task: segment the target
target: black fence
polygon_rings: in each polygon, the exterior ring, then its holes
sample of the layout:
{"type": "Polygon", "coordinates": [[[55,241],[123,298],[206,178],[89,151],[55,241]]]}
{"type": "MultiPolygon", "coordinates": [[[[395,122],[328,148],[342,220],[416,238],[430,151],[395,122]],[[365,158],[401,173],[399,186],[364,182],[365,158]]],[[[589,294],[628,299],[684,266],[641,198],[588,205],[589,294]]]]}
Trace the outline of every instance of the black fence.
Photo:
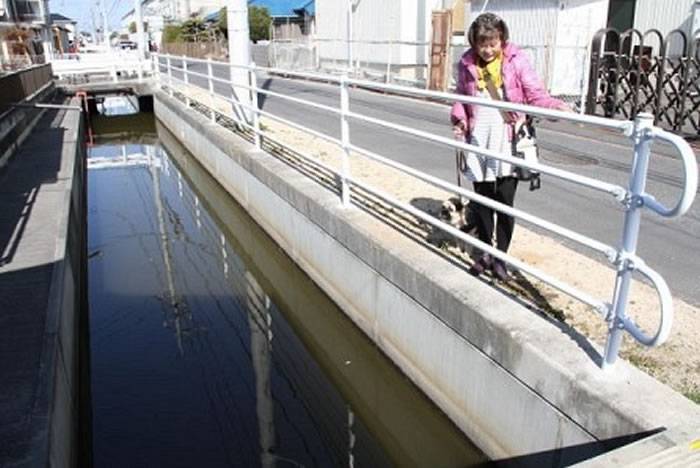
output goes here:
{"type": "Polygon", "coordinates": [[[652,113],[656,124],[681,134],[700,135],[700,29],[690,37],[682,30],[675,30],[664,36],[657,30],[653,29],[643,33],[633,28],[621,33],[613,29],[604,29],[597,32],[593,39],[592,46],[589,87],[586,108],[586,113],[630,119],[642,112],[652,113]]]}

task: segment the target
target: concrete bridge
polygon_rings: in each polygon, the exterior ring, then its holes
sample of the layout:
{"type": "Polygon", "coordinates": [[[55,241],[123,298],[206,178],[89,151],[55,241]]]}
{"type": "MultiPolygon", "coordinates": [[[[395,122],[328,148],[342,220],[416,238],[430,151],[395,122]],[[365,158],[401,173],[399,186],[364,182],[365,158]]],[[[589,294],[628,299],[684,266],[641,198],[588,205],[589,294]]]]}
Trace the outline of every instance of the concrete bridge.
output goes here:
{"type": "MultiPolygon", "coordinates": [[[[465,266],[405,236],[379,219],[372,211],[343,206],[338,196],[342,188],[323,166],[305,166],[316,177],[309,177],[299,172],[299,155],[284,157],[267,142],[252,138],[249,125],[207,97],[162,79],[131,91],[152,95],[156,118],[167,127],[218,181],[333,300],[491,459],[529,466],[624,466],[642,462],[655,466],[697,462],[700,413],[699,407],[625,362],[616,362],[614,370],[600,371],[601,350],[575,331],[542,317],[489,284],[465,274],[465,266]]],[[[80,461],[86,441],[79,439],[77,429],[85,409],[86,389],[80,386],[85,353],[84,135],[87,131],[80,100],[54,93],[54,84],[48,80],[5,116],[4,138],[3,202],[14,210],[2,227],[4,253],[0,273],[2,297],[2,408],[2,440],[10,441],[0,452],[0,461],[10,466],[43,465],[70,466],[80,461]]],[[[369,201],[359,182],[350,195],[355,199],[369,201]]],[[[93,91],[106,92],[113,88],[101,85],[93,91]]],[[[127,158],[133,165],[144,162],[137,157],[127,158]]]]}

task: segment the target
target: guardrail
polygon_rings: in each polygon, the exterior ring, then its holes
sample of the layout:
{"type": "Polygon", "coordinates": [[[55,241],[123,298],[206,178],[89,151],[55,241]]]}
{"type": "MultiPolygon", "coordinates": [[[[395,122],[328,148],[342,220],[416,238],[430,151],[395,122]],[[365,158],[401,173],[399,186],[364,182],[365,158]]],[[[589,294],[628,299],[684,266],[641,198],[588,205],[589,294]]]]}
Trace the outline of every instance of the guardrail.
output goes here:
{"type": "MultiPolygon", "coordinates": [[[[659,346],[668,339],[673,319],[672,297],[665,280],[636,255],[642,209],[645,207],[665,218],[682,216],[692,204],[698,185],[698,167],[693,151],[685,140],[653,125],[653,115],[641,114],[632,122],[551,110],[530,106],[354,79],[256,66],[237,66],[226,63],[164,55],[154,56],[154,68],[159,85],[164,84],[173,96],[175,80],[188,86],[190,75],[207,79],[209,94],[214,95],[214,82],[222,82],[234,89],[239,88],[250,92],[250,101],[237,98],[238,93],[218,97],[232,104],[238,124],[254,132],[256,146],[261,147],[261,138],[265,133],[260,126],[260,117],[265,116],[335,144],[342,148],[342,161],[340,173],[300,150],[301,156],[340,178],[342,204],[347,207],[351,204],[350,191],[353,185],[478,249],[485,252],[546,283],[575,299],[594,308],[608,324],[608,335],[601,367],[607,368],[616,362],[624,330],[645,346],[659,346]],[[405,126],[366,116],[350,110],[349,86],[354,86],[450,102],[459,102],[525,113],[536,116],[562,120],[618,131],[629,137],[633,146],[633,162],[628,187],[612,184],[540,163],[530,163],[507,154],[502,154],[405,126]],[[352,143],[349,128],[349,119],[377,125],[454,148],[472,152],[523,167],[612,196],[625,207],[621,246],[616,248],[546,220],[500,203],[367,150],[352,143]],[[353,177],[348,167],[351,150],[440,188],[540,227],[552,233],[582,245],[604,256],[615,266],[617,272],[613,297],[610,303],[591,296],[573,286],[495,248],[353,177]],[[656,139],[668,142],[677,149],[684,167],[684,179],[680,196],[674,207],[666,207],[645,191],[651,143],[656,139]],[[322,80],[340,86],[340,99],[338,108],[323,105],[260,88],[257,84],[257,72],[322,80]],[[259,93],[326,111],[338,116],[341,127],[340,140],[257,108],[257,97],[259,93]],[[632,276],[634,270],[646,277],[657,290],[660,303],[659,326],[654,334],[647,334],[626,313],[632,276]],[[235,83],[228,79],[216,77],[212,72],[213,64],[223,65],[247,74],[247,83],[235,83]],[[200,73],[188,69],[188,62],[207,64],[207,73],[200,73]],[[173,77],[173,70],[182,73],[183,79],[173,77]],[[172,60],[181,61],[182,67],[173,66],[172,60]]],[[[186,97],[188,107],[192,98],[186,97]]]]}
{"type": "Polygon", "coordinates": [[[60,79],[89,75],[108,76],[110,81],[118,82],[121,76],[135,76],[140,80],[152,72],[151,60],[140,58],[137,53],[120,52],[118,53],[105,53],[65,54],[60,58],[52,58],[51,63],[54,75],[60,79]]]}

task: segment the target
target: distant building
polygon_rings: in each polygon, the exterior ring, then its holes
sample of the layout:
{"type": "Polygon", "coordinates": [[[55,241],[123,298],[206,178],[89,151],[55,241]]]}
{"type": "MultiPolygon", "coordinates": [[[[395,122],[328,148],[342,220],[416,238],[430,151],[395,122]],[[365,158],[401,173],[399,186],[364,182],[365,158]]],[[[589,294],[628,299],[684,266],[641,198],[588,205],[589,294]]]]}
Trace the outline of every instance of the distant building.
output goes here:
{"type": "MultiPolygon", "coordinates": [[[[420,83],[426,80],[429,68],[430,46],[433,36],[433,11],[450,12],[457,30],[463,29],[464,0],[354,0],[351,17],[352,29],[352,57],[354,69],[374,73],[384,73],[389,69],[391,74],[420,83]]],[[[347,44],[349,13],[347,0],[323,0],[316,3],[316,40],[318,44],[318,61],[321,68],[334,67],[333,63],[346,64],[350,52],[347,44]]],[[[449,28],[445,32],[444,42],[450,43],[449,28]]]]}
{"type": "Polygon", "coordinates": [[[250,0],[247,5],[252,6],[266,8],[271,16],[272,22],[271,39],[282,38],[288,39],[291,38],[298,38],[304,36],[313,35],[315,31],[315,17],[316,9],[315,0],[250,0]]]}
{"type": "Polygon", "coordinates": [[[55,53],[67,53],[71,52],[70,48],[70,44],[74,44],[77,49],[76,34],[77,21],[56,13],[51,13],[50,15],[51,27],[53,39],[53,48],[55,53]]]}
{"type": "Polygon", "coordinates": [[[4,61],[9,61],[11,56],[19,55],[27,55],[36,56],[51,53],[52,45],[48,0],[0,0],[0,55],[4,61]],[[9,31],[18,29],[23,31],[27,38],[20,43],[6,39],[6,35],[9,31]]]}

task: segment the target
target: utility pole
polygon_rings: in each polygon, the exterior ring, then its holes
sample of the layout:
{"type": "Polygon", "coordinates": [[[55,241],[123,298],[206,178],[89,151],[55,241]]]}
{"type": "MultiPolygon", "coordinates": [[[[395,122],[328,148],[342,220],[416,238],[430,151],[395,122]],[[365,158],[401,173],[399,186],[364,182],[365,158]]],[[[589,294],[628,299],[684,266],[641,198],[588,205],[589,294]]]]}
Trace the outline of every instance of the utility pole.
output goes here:
{"type": "MultiPolygon", "coordinates": [[[[249,67],[251,63],[250,56],[250,37],[248,23],[248,8],[246,0],[228,0],[226,4],[227,10],[228,45],[230,64],[230,77],[233,85],[240,85],[232,87],[232,99],[244,105],[250,106],[252,102],[250,90],[239,86],[249,86],[249,71],[243,67],[249,67]]],[[[252,120],[251,112],[243,107],[234,105],[233,112],[248,122],[252,120]]]]}
{"type": "Polygon", "coordinates": [[[107,14],[104,3],[104,0],[99,0],[100,9],[102,14],[103,20],[103,38],[105,46],[109,49],[110,47],[109,31],[107,14]]]}
{"type": "Polygon", "coordinates": [[[139,60],[145,58],[144,35],[144,26],[142,16],[142,0],[135,0],[135,16],[137,35],[137,44],[139,60]]]}
{"type": "Polygon", "coordinates": [[[353,32],[353,0],[347,0],[346,34],[347,52],[348,68],[348,72],[352,71],[353,57],[353,48],[352,44],[353,32]]]}
{"type": "Polygon", "coordinates": [[[97,44],[97,29],[95,17],[95,6],[91,7],[91,11],[90,16],[91,14],[92,34],[92,44],[95,45],[97,44]]]}

